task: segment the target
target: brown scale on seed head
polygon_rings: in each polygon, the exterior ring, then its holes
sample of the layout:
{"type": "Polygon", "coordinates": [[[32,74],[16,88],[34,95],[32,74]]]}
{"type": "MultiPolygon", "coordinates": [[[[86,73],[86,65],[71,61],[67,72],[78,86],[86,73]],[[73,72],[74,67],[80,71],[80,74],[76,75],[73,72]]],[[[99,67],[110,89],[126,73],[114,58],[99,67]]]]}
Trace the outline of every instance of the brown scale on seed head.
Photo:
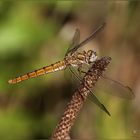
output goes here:
{"type": "Polygon", "coordinates": [[[95,85],[98,79],[102,74],[105,69],[109,63],[110,63],[111,59],[110,57],[104,57],[99,60],[95,61],[95,62],[85,76],[84,75],[83,81],[72,97],[71,101],[69,102],[63,115],[60,122],[56,128],[52,136],[52,139],[59,140],[67,139],[68,138],[70,139],[69,135],[71,127],[72,127],[81,108],[82,108],[83,104],[85,101],[87,97],[89,92],[90,92],[88,88],[87,87],[91,88],[92,87],[95,85]]]}

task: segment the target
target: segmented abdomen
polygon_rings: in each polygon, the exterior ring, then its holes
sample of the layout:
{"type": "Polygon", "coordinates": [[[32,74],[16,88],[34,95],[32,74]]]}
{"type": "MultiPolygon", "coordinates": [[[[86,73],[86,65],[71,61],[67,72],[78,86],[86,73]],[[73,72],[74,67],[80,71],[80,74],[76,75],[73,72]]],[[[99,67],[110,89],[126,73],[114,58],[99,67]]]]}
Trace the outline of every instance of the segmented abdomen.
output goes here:
{"type": "Polygon", "coordinates": [[[63,61],[59,61],[55,63],[50,65],[34,71],[32,72],[30,72],[21,76],[15,78],[8,81],[9,84],[15,84],[25,80],[27,80],[31,78],[35,78],[35,77],[50,73],[57,71],[62,70],[66,68],[66,63],[64,59],[63,61]]]}

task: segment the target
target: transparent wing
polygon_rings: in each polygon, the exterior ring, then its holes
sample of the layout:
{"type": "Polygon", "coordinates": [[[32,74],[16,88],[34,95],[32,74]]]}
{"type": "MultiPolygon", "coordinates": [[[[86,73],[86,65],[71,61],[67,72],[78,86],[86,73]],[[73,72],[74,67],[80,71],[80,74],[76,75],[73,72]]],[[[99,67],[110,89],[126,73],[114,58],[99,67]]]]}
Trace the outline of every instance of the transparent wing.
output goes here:
{"type": "Polygon", "coordinates": [[[82,79],[81,77],[76,70],[72,67],[69,67],[70,72],[76,77],[74,78],[77,78],[81,83],[82,79]]]}
{"type": "Polygon", "coordinates": [[[102,77],[97,84],[97,86],[95,87],[100,88],[100,87],[103,89],[100,89],[106,91],[106,92],[119,97],[127,99],[134,99],[135,96],[131,88],[127,86],[126,86],[119,82],[107,77],[104,75],[102,77]]]}
{"type": "Polygon", "coordinates": [[[111,116],[111,115],[104,105],[102,104],[92,91],[88,88],[88,89],[90,92],[88,98],[90,100],[93,102],[101,109],[110,116],[111,116]]]}
{"type": "Polygon", "coordinates": [[[80,30],[77,28],[75,31],[74,38],[73,36],[72,42],[67,50],[66,54],[65,55],[65,56],[69,54],[69,53],[73,53],[72,49],[73,51],[75,47],[78,46],[78,45],[80,41],[80,30]]]}
{"type": "Polygon", "coordinates": [[[64,73],[65,79],[66,77],[67,82],[71,83],[73,89],[76,89],[79,85],[81,83],[81,79],[82,79],[79,75],[77,70],[76,67],[73,67],[72,66],[68,67],[67,69],[65,69],[64,73]]]}
{"type": "Polygon", "coordinates": [[[70,50],[69,52],[71,53],[72,51],[72,53],[76,51],[78,49],[86,44],[93,39],[94,39],[98,32],[102,29],[103,29],[106,24],[105,22],[103,23],[98,27],[97,27],[95,31],[90,34],[89,37],[88,37],[83,41],[82,42],[71,49],[70,50]]]}
{"type": "MultiPolygon", "coordinates": [[[[106,108],[95,95],[91,90],[89,87],[85,87],[88,88],[89,92],[90,90],[88,97],[88,99],[92,101],[94,103],[101,109],[110,116],[111,116],[109,112],[106,108]]],[[[81,84],[82,82],[83,77],[82,79],[81,75],[77,74],[79,73],[77,72],[72,68],[74,67],[69,67],[69,68],[72,73],[78,80],[78,82],[79,80],[81,84]]]]}
{"type": "Polygon", "coordinates": [[[93,39],[94,39],[98,32],[102,29],[103,29],[106,24],[105,22],[103,23],[98,27],[97,27],[95,31],[90,34],[89,37],[88,37],[83,41],[80,43],[79,44],[80,36],[80,32],[77,28],[73,39],[74,44],[73,42],[72,45],[73,47],[68,49],[68,50],[65,56],[70,53],[72,53],[76,51],[78,50],[76,49],[78,49],[86,44],[93,39]]]}

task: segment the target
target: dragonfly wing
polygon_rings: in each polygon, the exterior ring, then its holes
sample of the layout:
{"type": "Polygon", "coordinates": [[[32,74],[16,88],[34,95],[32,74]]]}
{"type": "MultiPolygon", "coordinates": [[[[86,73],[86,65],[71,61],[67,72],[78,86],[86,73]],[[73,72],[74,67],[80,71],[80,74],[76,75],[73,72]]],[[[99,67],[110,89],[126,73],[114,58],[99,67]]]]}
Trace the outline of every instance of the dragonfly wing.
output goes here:
{"type": "Polygon", "coordinates": [[[130,99],[134,99],[135,96],[131,88],[127,86],[126,86],[119,82],[107,77],[108,76],[103,75],[101,79],[99,80],[98,84],[100,84],[100,87],[103,87],[103,90],[106,91],[108,92],[106,93],[111,93],[113,95],[123,98],[130,99]]]}
{"type": "Polygon", "coordinates": [[[80,81],[82,80],[82,79],[73,67],[69,67],[70,72],[80,81]]]}
{"type": "Polygon", "coordinates": [[[68,82],[69,82],[74,86],[72,86],[74,89],[78,87],[82,80],[82,76],[80,76],[76,68],[74,67],[70,66],[66,69],[65,69],[64,73],[65,77],[66,78],[68,82]]]}
{"type": "Polygon", "coordinates": [[[90,100],[93,102],[101,109],[110,116],[111,116],[111,115],[104,105],[103,105],[93,92],[88,88],[88,89],[90,92],[88,98],[90,100]]]}
{"type": "MultiPolygon", "coordinates": [[[[111,116],[109,112],[106,108],[99,100],[91,90],[91,89],[87,87],[90,92],[89,93],[88,99],[92,101],[94,103],[101,109],[110,116],[111,116]]],[[[69,67],[69,68],[71,72],[78,80],[79,81],[82,83],[82,76],[77,73],[73,68],[74,67],[69,67]]]]}
{"type": "Polygon", "coordinates": [[[69,51],[72,52],[78,51],[76,50],[85,45],[93,39],[94,39],[98,32],[100,31],[105,27],[106,23],[105,22],[103,23],[94,30],[94,32],[93,32],[89,35],[90,36],[85,39],[85,40],[78,44],[69,51]]]}
{"type": "Polygon", "coordinates": [[[98,32],[100,31],[105,27],[106,23],[103,23],[95,29],[95,31],[90,34],[89,37],[88,37],[83,41],[80,43],[79,44],[80,38],[80,33],[79,29],[76,29],[76,30],[75,34],[73,38],[73,42],[71,46],[73,47],[71,48],[70,46],[70,49],[69,47],[65,56],[69,54],[69,53],[73,53],[74,52],[78,50],[76,49],[78,49],[86,44],[93,39],[94,39],[98,32]]]}
{"type": "Polygon", "coordinates": [[[76,49],[73,48],[77,47],[80,41],[80,30],[77,28],[75,31],[74,38],[73,36],[72,42],[67,50],[66,54],[64,55],[66,56],[70,53],[74,53],[72,52],[76,49]]]}

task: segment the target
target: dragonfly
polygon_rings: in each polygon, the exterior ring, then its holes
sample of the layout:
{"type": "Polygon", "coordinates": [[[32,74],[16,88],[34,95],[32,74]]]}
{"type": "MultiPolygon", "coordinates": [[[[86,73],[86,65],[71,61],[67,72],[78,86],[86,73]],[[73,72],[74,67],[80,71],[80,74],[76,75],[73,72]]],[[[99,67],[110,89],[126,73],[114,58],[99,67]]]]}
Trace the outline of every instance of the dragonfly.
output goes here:
{"type": "MultiPolygon", "coordinates": [[[[69,48],[68,48],[64,58],[62,61],[59,61],[48,66],[46,66],[42,68],[25,74],[9,80],[8,83],[11,84],[16,84],[29,79],[31,78],[35,78],[35,77],[51,73],[69,68],[69,69],[74,75],[81,83],[83,82],[83,78],[81,78],[81,73],[85,73],[83,74],[87,73],[81,69],[85,66],[83,65],[85,65],[89,67],[93,64],[98,60],[96,51],[90,50],[78,52],[77,50],[88,43],[90,41],[103,29],[106,23],[104,23],[95,29],[95,31],[90,34],[85,40],[80,43],[79,44],[80,38],[80,30],[78,29],[76,29],[72,42],[72,43],[69,48]],[[75,72],[73,68],[75,68],[75,66],[78,71],[78,73],[75,72]]],[[[134,94],[131,88],[127,86],[125,86],[119,82],[109,78],[104,75],[100,76],[108,83],[110,84],[108,85],[114,86],[118,89],[119,89],[123,92],[122,97],[132,99],[134,98],[134,94]],[[127,94],[124,94],[125,93],[127,94]]],[[[95,95],[93,91],[90,87],[85,87],[90,91],[89,98],[92,102],[93,102],[104,111],[109,115],[110,115],[109,111],[106,108],[95,95]]],[[[87,79],[87,82],[91,80],[89,79],[87,79]]]]}
{"type": "Polygon", "coordinates": [[[62,70],[66,69],[66,68],[71,66],[76,68],[77,66],[79,73],[82,68],[82,65],[85,64],[89,65],[90,64],[94,62],[97,58],[97,53],[95,51],[91,50],[79,52],[77,50],[88,43],[90,41],[94,38],[101,29],[103,29],[106,23],[102,23],[99,27],[96,28],[94,32],[89,35],[85,40],[80,43],[79,44],[80,37],[80,33],[79,29],[76,29],[71,46],[68,49],[63,60],[61,61],[59,61],[48,66],[46,66],[37,70],[35,70],[31,72],[24,74],[15,78],[9,80],[8,83],[10,84],[14,84],[19,83],[23,81],[28,80],[28,79],[37,77],[42,75],[51,73],[62,70]]]}

